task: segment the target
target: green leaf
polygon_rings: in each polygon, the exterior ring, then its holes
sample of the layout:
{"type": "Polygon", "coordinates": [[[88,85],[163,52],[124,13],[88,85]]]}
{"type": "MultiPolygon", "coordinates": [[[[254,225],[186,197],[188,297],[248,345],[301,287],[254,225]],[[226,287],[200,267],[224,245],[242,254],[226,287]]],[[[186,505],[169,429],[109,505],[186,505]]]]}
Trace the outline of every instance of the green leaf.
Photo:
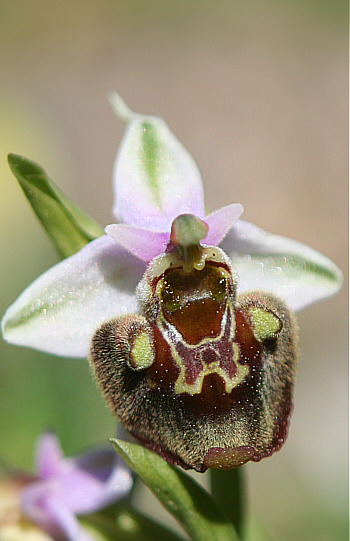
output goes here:
{"type": "Polygon", "coordinates": [[[142,446],[115,439],[111,442],[119,454],[140,477],[147,487],[151,490],[161,503],[181,524],[188,533],[193,541],[237,541],[238,538],[232,525],[220,512],[210,495],[189,476],[166,462],[159,456],[142,446]]]}
{"type": "Polygon", "coordinates": [[[20,184],[33,209],[53,243],[62,259],[74,254],[92,240],[105,234],[102,227],[75,205],[49,178],[43,168],[34,162],[16,154],[9,154],[8,159],[9,166],[20,184]]]}
{"type": "Polygon", "coordinates": [[[141,513],[127,505],[119,503],[98,513],[83,516],[79,519],[85,527],[99,540],[108,541],[184,541],[184,539],[165,527],[146,517],[141,513]]]}
{"type": "Polygon", "coordinates": [[[243,533],[245,514],[245,495],[243,474],[244,472],[242,466],[231,470],[210,469],[211,481],[211,492],[214,500],[224,515],[233,523],[239,536],[243,538],[243,533]]]}

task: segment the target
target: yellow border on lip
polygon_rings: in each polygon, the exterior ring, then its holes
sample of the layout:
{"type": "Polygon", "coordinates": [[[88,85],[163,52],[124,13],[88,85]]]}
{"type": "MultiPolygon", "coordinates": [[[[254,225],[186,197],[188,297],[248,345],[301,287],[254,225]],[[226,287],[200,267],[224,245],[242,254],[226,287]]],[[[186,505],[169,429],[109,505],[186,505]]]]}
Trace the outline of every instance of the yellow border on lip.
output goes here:
{"type": "Polygon", "coordinates": [[[220,334],[214,338],[207,338],[195,345],[187,344],[173,325],[166,321],[161,311],[157,322],[159,330],[170,347],[173,359],[180,369],[180,373],[174,387],[174,393],[179,394],[186,392],[192,396],[202,392],[204,377],[210,374],[215,373],[222,377],[225,383],[225,392],[229,393],[242,382],[244,378],[248,375],[250,370],[248,365],[242,365],[238,363],[239,355],[239,349],[238,344],[234,342],[235,332],[235,325],[234,312],[231,304],[228,300],[222,323],[220,334]],[[233,315],[232,320],[229,340],[233,341],[233,356],[232,361],[236,364],[237,372],[234,377],[230,378],[224,369],[220,365],[220,359],[209,364],[202,364],[203,369],[193,384],[186,383],[186,367],[177,351],[174,343],[168,339],[168,333],[164,333],[163,325],[163,321],[167,327],[177,334],[179,339],[186,348],[191,349],[195,349],[206,343],[208,348],[210,348],[210,343],[214,343],[220,341],[225,331],[225,327],[227,323],[227,314],[230,306],[233,315]]]}

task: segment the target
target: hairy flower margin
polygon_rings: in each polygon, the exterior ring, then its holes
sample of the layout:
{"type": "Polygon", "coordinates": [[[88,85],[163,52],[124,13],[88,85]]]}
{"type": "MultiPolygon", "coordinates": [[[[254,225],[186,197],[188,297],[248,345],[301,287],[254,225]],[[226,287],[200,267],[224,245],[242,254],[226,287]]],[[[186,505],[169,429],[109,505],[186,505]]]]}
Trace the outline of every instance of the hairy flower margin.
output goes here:
{"type": "Polygon", "coordinates": [[[97,327],[106,320],[119,315],[140,313],[135,290],[150,261],[168,248],[172,221],[181,214],[192,214],[204,220],[210,229],[203,245],[220,246],[228,256],[238,276],[237,294],[241,294],[253,289],[272,294],[283,300],[292,311],[298,311],[315,302],[333,295],[341,288],[343,274],[334,263],[316,251],[299,242],[280,236],[267,233],[250,223],[239,219],[244,209],[240,204],[231,204],[205,216],[203,188],[199,171],[192,158],[161,119],[132,112],[118,95],[114,94],[111,101],[118,116],[127,122],[127,128],[118,152],[114,169],[114,198],[113,214],[120,223],[107,226],[105,235],[91,242],[78,252],[54,266],[33,282],[7,310],[2,320],[2,332],[5,340],[13,344],[30,347],[60,356],[84,358],[89,354],[91,339],[97,327]]]}
{"type": "Polygon", "coordinates": [[[80,524],[77,517],[98,511],[127,496],[132,486],[133,481],[129,469],[112,449],[101,448],[70,458],[64,458],[57,437],[51,432],[46,432],[38,438],[35,456],[36,467],[34,476],[18,473],[12,478],[10,474],[3,495],[3,506],[6,514],[6,504],[10,506],[7,511],[8,516],[0,517],[0,538],[23,539],[32,532],[33,539],[65,538],[71,541],[93,541],[93,537],[80,524]],[[38,530],[30,524],[37,525],[38,530]]]}

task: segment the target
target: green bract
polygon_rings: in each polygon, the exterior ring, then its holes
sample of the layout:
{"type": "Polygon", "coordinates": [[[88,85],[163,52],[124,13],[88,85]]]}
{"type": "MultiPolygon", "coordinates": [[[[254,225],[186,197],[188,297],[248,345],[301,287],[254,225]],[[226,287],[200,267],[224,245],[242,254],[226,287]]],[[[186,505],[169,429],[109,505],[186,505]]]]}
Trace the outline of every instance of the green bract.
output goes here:
{"type": "Polygon", "coordinates": [[[223,517],[210,495],[188,476],[184,473],[168,464],[152,452],[138,445],[115,439],[112,443],[119,454],[134,470],[167,510],[171,514],[178,520],[194,541],[234,541],[238,539],[231,523],[223,517]]]}
{"type": "Polygon", "coordinates": [[[104,234],[103,229],[91,218],[71,201],[50,179],[44,170],[38,164],[18,155],[10,154],[8,158],[8,163],[39,219],[60,255],[64,258],[73,255],[88,243],[104,234]]]}

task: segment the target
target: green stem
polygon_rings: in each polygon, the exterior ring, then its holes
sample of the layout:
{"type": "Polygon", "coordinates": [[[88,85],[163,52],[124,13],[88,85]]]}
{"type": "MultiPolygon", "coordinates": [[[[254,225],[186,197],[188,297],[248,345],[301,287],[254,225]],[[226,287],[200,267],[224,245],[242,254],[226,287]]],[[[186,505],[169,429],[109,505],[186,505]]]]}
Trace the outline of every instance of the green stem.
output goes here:
{"type": "Polygon", "coordinates": [[[211,492],[213,497],[219,508],[226,517],[231,520],[240,538],[243,539],[243,532],[246,507],[243,471],[242,466],[231,470],[211,469],[211,492]]]}

